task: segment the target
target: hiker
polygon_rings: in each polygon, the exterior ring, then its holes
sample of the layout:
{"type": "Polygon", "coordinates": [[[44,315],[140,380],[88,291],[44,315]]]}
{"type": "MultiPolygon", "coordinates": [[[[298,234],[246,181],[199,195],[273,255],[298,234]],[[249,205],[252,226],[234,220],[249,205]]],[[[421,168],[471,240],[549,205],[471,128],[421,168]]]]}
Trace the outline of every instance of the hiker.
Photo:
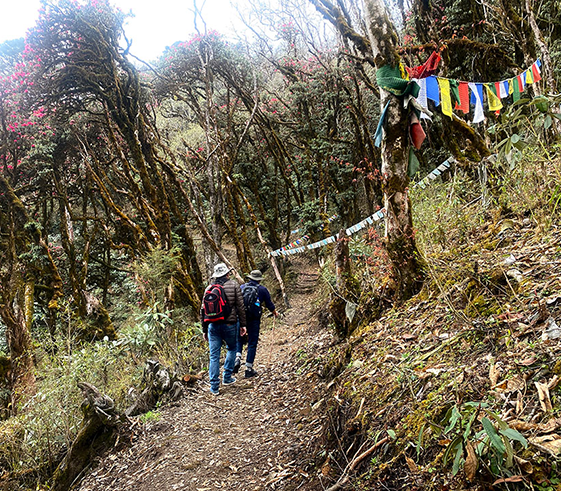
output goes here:
{"type": "MultiPolygon", "coordinates": [[[[244,302],[246,310],[247,330],[248,339],[247,340],[248,347],[247,348],[245,378],[255,377],[257,374],[253,367],[259,336],[262,311],[262,306],[265,305],[274,316],[279,316],[272,301],[270,294],[267,288],[259,284],[263,280],[263,276],[260,270],[254,270],[248,275],[249,281],[241,286],[244,298],[244,302]]],[[[241,366],[241,361],[243,344],[240,338],[237,344],[237,351],[235,360],[233,373],[237,373],[241,366]]]]}
{"type": "Polygon", "coordinates": [[[209,368],[210,392],[214,395],[219,395],[220,377],[220,357],[222,345],[224,341],[228,349],[224,364],[222,385],[231,385],[237,380],[232,377],[238,338],[246,334],[246,317],[242,293],[240,287],[236,281],[229,279],[230,269],[223,262],[215,265],[210,284],[205,290],[201,311],[201,321],[203,328],[203,337],[209,344],[210,359],[209,368]]]}

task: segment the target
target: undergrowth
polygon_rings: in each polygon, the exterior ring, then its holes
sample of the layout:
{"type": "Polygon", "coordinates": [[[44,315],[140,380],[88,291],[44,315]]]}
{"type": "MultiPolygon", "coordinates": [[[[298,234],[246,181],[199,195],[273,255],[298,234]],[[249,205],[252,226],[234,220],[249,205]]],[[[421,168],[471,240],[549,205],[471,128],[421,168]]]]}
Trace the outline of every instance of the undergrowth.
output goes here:
{"type": "Polygon", "coordinates": [[[360,466],[354,481],[356,489],[487,489],[494,483],[494,489],[554,489],[558,480],[555,462],[539,442],[540,428],[553,424],[561,413],[561,396],[555,377],[561,373],[557,341],[544,341],[544,333],[561,312],[557,306],[561,253],[558,211],[561,199],[559,144],[547,146],[538,141],[519,150],[515,158],[500,155],[481,164],[480,170],[458,165],[443,181],[411,192],[418,247],[426,265],[428,278],[421,293],[404,304],[384,309],[381,319],[370,303],[383,286],[388,272],[386,259],[377,247],[379,230],[350,243],[354,274],[364,290],[358,307],[363,318],[359,327],[345,343],[313,359],[321,377],[329,381],[330,395],[318,410],[330,414],[317,457],[324,475],[339,476],[361,452],[387,437],[360,466]],[[550,385],[551,409],[545,410],[535,384],[550,385]]]}
{"type": "Polygon", "coordinates": [[[111,313],[117,328],[117,340],[104,339],[94,343],[84,341],[80,334],[80,320],[73,314],[71,305],[63,305],[56,330],[52,333],[45,329],[39,315],[35,324],[36,393],[17,409],[17,414],[0,423],[0,468],[14,475],[31,473],[33,479],[40,482],[52,472],[77,434],[82,420],[81,406],[82,398],[77,382],[89,382],[114,400],[118,409],[123,412],[132,402],[128,390],[141,384],[146,359],[157,359],[162,364],[183,373],[199,370],[207,356],[203,345],[200,326],[189,322],[190,314],[183,309],[165,310],[163,293],[169,282],[175,262],[174,251],[166,252],[158,249],[131,267],[131,272],[121,284],[119,296],[114,299],[111,313]]]}

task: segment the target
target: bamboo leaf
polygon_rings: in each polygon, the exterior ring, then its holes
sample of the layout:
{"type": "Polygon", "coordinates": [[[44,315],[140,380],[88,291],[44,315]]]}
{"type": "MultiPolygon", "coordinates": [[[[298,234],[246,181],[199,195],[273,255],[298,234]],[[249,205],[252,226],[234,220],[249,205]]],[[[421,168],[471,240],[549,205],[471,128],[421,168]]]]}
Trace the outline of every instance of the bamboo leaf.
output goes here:
{"type": "Polygon", "coordinates": [[[459,419],[460,419],[461,415],[456,406],[452,407],[452,411],[449,424],[448,425],[445,430],[445,433],[447,433],[455,427],[459,419]]]}
{"type": "Polygon", "coordinates": [[[449,460],[449,458],[451,454],[456,448],[459,445],[461,449],[462,440],[461,436],[458,436],[450,443],[446,449],[446,450],[443,457],[443,464],[445,467],[449,460]]]}
{"type": "Polygon", "coordinates": [[[482,420],[482,424],[485,431],[489,437],[492,446],[502,454],[506,453],[506,449],[502,440],[491,421],[487,418],[483,417],[482,420]]]}
{"type": "Polygon", "coordinates": [[[452,471],[453,476],[454,476],[458,473],[460,465],[460,462],[463,455],[463,446],[460,444],[457,449],[453,464],[452,471]]]}
{"type": "Polygon", "coordinates": [[[523,446],[525,448],[529,447],[528,446],[528,442],[526,438],[520,433],[515,429],[511,428],[506,428],[508,429],[504,429],[500,430],[500,434],[501,434],[510,439],[516,441],[520,442],[523,446]]]}

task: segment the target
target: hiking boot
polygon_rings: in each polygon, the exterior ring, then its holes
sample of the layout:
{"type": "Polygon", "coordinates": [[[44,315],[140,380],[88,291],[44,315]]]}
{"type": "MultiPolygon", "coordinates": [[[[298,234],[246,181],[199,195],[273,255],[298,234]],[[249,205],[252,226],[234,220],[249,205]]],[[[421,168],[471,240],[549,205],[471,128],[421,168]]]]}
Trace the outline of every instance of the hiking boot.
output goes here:
{"type": "Polygon", "coordinates": [[[223,380],[223,385],[226,386],[234,384],[236,382],[236,378],[232,377],[228,380],[223,380]]]}
{"type": "Polygon", "coordinates": [[[219,391],[218,389],[214,390],[213,388],[209,388],[210,392],[213,396],[217,396],[219,395],[219,391]]]}
{"type": "Polygon", "coordinates": [[[237,374],[241,366],[241,360],[240,358],[236,358],[235,363],[233,369],[233,373],[236,374],[237,374]]]}
{"type": "Polygon", "coordinates": [[[245,378],[249,378],[254,377],[258,375],[256,371],[252,368],[247,368],[245,371],[245,378]]]}

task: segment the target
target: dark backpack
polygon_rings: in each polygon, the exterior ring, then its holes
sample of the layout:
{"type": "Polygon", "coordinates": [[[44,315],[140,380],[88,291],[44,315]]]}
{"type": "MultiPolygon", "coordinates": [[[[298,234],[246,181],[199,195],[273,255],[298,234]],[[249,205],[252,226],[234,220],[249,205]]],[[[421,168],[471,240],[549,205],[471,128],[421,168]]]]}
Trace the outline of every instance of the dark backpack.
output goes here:
{"type": "Polygon", "coordinates": [[[228,303],[226,295],[223,286],[219,284],[211,284],[204,294],[203,299],[203,306],[204,322],[212,323],[217,322],[225,322],[232,310],[228,303]]]}
{"type": "Polygon", "coordinates": [[[246,316],[253,319],[257,319],[261,317],[262,313],[262,308],[259,297],[259,289],[258,285],[245,284],[243,291],[243,296],[244,304],[246,312],[246,316]]]}

